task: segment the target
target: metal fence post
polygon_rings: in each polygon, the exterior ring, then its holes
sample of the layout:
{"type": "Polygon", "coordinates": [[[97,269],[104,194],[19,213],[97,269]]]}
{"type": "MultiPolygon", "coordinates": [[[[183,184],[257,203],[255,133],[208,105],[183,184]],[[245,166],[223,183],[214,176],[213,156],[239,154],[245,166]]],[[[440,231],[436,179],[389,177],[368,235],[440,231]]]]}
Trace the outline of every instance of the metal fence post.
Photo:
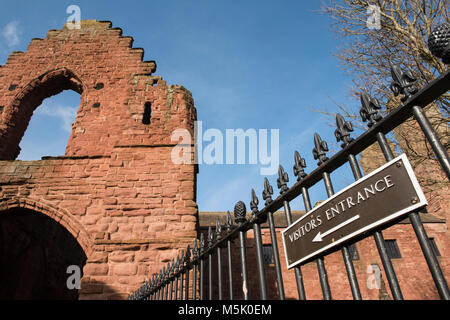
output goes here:
{"type": "MultiPolygon", "coordinates": [[[[289,181],[288,174],[285,172],[283,167],[280,164],[279,166],[277,184],[277,186],[280,190],[280,194],[282,195],[286,193],[288,189],[287,184],[289,181]]],[[[298,294],[300,300],[306,300],[306,295],[304,286],[303,281],[303,276],[300,267],[294,267],[298,294]]],[[[288,201],[283,201],[286,220],[288,226],[292,224],[292,218],[290,206],[288,201]]]]}
{"type": "MultiPolygon", "coordinates": [[[[270,210],[267,215],[268,219],[272,245],[273,257],[276,272],[277,280],[277,284],[279,296],[280,300],[284,300],[285,296],[283,280],[282,276],[280,260],[278,248],[277,237],[274,220],[273,218],[273,214],[270,210]]],[[[264,190],[262,194],[263,198],[266,208],[272,201],[273,189],[269,182],[267,178],[264,178],[264,190]]]]}
{"type": "MultiPolygon", "coordinates": [[[[229,289],[229,300],[233,300],[234,295],[233,294],[233,278],[232,269],[233,271],[232,262],[232,240],[228,238],[227,243],[227,247],[228,267],[229,289]]],[[[230,212],[228,210],[227,215],[226,224],[225,224],[227,235],[231,233],[232,229],[231,230],[232,224],[232,220],[230,212]]]]}
{"type": "Polygon", "coordinates": [[[196,300],[197,299],[196,295],[197,283],[197,274],[198,256],[198,250],[197,239],[195,239],[193,251],[193,276],[192,295],[192,300],[196,300]]]}
{"type": "Polygon", "coordinates": [[[255,193],[254,189],[251,189],[251,195],[252,199],[250,205],[253,215],[253,228],[255,240],[258,279],[260,295],[260,300],[267,300],[267,287],[265,271],[264,264],[262,242],[262,237],[260,223],[264,223],[267,217],[262,217],[258,212],[258,205],[259,201],[255,193]]]}
{"type": "Polygon", "coordinates": [[[199,286],[200,296],[200,300],[204,300],[204,259],[203,255],[205,247],[205,242],[204,235],[202,232],[200,235],[200,272],[199,270],[200,277],[199,275],[200,281],[199,286]]]}
{"type": "Polygon", "coordinates": [[[184,274],[184,265],[185,259],[184,254],[184,250],[182,250],[181,253],[180,263],[180,267],[179,271],[180,275],[179,294],[180,301],[181,300],[183,300],[183,292],[184,274]]]}
{"type": "MultiPolygon", "coordinates": [[[[246,231],[240,229],[239,233],[240,255],[241,261],[240,259],[242,274],[242,288],[244,300],[249,300],[249,292],[248,271],[247,267],[246,246],[246,231]]],[[[246,220],[246,207],[244,202],[240,201],[236,203],[234,210],[235,222],[238,226],[238,228],[242,228],[246,220]]]]}
{"type": "MultiPolygon", "coordinates": [[[[209,300],[212,300],[213,294],[213,287],[212,282],[213,284],[212,269],[212,263],[213,265],[212,258],[212,254],[213,253],[209,252],[208,257],[208,281],[209,291],[208,289],[209,295],[209,300]]],[[[208,229],[208,250],[209,248],[210,250],[213,245],[213,238],[212,229],[210,226],[208,229]]]]}
{"type": "Polygon", "coordinates": [[[190,260],[191,254],[190,250],[190,245],[188,245],[186,250],[185,261],[185,291],[184,296],[185,294],[185,300],[189,300],[189,280],[190,264],[190,260]]]}
{"type": "MultiPolygon", "coordinates": [[[[221,252],[221,248],[219,244],[217,247],[217,252],[218,280],[218,299],[222,301],[222,269],[221,252]]],[[[220,221],[221,220],[217,219],[216,224],[216,242],[219,242],[221,239],[221,226],[220,221]]]]}

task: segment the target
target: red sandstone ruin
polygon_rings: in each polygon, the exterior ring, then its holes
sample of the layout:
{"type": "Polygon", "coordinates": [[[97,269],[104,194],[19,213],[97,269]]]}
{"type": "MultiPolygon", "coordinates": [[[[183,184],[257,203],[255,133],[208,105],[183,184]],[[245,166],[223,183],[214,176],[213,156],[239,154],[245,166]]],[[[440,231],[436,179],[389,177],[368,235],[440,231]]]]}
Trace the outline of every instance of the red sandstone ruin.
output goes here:
{"type": "Polygon", "coordinates": [[[155,61],[143,61],[144,50],[132,47],[133,37],[122,36],[122,29],[111,27],[111,22],[83,21],[81,30],[50,30],[45,39],[33,39],[25,52],[16,52],[10,55],[5,65],[0,67],[0,207],[3,217],[9,221],[2,224],[2,258],[10,261],[1,273],[14,286],[24,288],[11,292],[2,285],[1,297],[15,292],[17,298],[27,298],[26,293],[44,285],[47,298],[73,297],[73,292],[64,293],[58,288],[65,283],[67,263],[82,266],[83,275],[79,298],[124,298],[141,284],[147,275],[159,270],[161,261],[172,257],[179,248],[183,248],[196,237],[197,206],[195,201],[196,165],[174,165],[170,159],[172,149],[171,132],[178,128],[193,130],[196,113],[191,94],[181,86],[168,86],[162,78],[151,74],[157,69],[155,61]],[[64,157],[47,157],[40,161],[13,161],[19,153],[18,146],[34,110],[47,98],[69,88],[81,94],[81,101],[64,157]],[[49,279],[45,285],[37,281],[21,281],[19,272],[11,273],[18,268],[35,280],[38,274],[49,279]],[[146,107],[151,109],[150,123],[143,118],[146,107]],[[53,280],[50,273],[58,273],[58,277],[53,280]],[[19,237],[20,244],[15,244],[14,237],[19,237]]]}

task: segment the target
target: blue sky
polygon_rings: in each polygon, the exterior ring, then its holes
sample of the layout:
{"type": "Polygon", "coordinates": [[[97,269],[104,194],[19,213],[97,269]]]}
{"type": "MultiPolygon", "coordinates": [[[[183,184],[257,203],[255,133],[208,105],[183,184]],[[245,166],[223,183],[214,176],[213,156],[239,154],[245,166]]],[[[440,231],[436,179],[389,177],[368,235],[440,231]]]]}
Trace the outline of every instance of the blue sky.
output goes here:
{"type": "MultiPolygon", "coordinates": [[[[279,129],[280,138],[279,157],[290,177],[290,185],[295,181],[292,171],[294,150],[298,150],[308,163],[308,173],[317,166],[312,154],[314,132],[318,132],[335,152],[339,147],[335,142],[334,129],[329,126],[331,119],[312,110],[317,109],[338,110],[333,101],[343,104],[357,105],[358,101],[351,100],[348,91],[352,79],[343,72],[333,54],[342,43],[330,30],[332,19],[319,13],[321,1],[215,1],[211,0],[153,1],[25,1],[3,1],[0,16],[0,64],[4,64],[11,51],[25,51],[32,38],[44,37],[49,29],[61,29],[68,17],[65,9],[74,3],[81,8],[81,19],[111,20],[114,27],[123,28],[123,34],[134,37],[134,47],[145,48],[145,60],[155,60],[158,65],[157,73],[170,84],[181,84],[192,92],[199,119],[203,122],[203,129],[216,128],[225,133],[225,129],[279,129]]],[[[46,155],[63,155],[70,132],[70,127],[80,103],[78,94],[68,91],[48,99],[36,110],[21,144],[22,150],[19,160],[38,159],[46,155]]],[[[262,204],[263,177],[260,173],[260,165],[235,165],[201,165],[198,177],[198,204],[201,211],[231,210],[239,199],[249,203],[251,187],[256,190],[262,204]]],[[[348,168],[344,168],[332,176],[336,191],[353,182],[348,168]]],[[[321,183],[310,191],[313,203],[325,197],[324,187],[321,183]]],[[[291,204],[294,209],[303,209],[299,198],[291,204]]],[[[277,175],[268,177],[277,194],[276,181],[277,175]]]]}

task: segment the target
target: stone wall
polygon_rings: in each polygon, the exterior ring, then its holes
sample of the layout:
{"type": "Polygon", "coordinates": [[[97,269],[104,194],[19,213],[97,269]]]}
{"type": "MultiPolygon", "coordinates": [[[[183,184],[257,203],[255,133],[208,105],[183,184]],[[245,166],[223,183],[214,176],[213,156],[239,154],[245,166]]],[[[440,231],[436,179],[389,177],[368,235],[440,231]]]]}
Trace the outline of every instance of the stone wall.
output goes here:
{"type": "Polygon", "coordinates": [[[165,257],[173,255],[197,236],[196,176],[197,169],[194,164],[175,165],[170,159],[175,142],[171,141],[171,133],[176,129],[186,129],[192,134],[196,113],[190,92],[180,86],[168,86],[160,77],[151,75],[156,69],[155,61],[143,61],[143,49],[132,47],[133,38],[122,36],[122,29],[111,27],[111,22],[83,21],[81,30],[50,30],[45,39],[33,39],[26,52],[14,52],[0,69],[0,213],[19,208],[48,216],[66,228],[82,247],[87,258],[83,271],[80,299],[103,298],[125,298],[132,291],[139,287],[147,276],[159,270],[165,257]],[[81,94],[81,102],[64,155],[59,157],[45,157],[39,161],[17,161],[18,146],[34,110],[47,98],[69,88],[81,94]],[[151,113],[150,121],[144,117],[145,105],[151,113]]]}

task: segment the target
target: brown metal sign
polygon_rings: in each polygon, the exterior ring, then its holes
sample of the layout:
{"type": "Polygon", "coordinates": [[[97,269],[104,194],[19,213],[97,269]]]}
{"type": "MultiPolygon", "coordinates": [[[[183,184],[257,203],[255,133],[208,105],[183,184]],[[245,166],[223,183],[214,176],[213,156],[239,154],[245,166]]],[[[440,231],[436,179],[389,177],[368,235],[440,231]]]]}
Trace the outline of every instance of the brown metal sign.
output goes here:
{"type": "Polygon", "coordinates": [[[282,237],[288,269],[306,261],[310,261],[325,251],[337,246],[342,243],[407,214],[419,208],[426,206],[427,202],[414,174],[411,166],[406,156],[403,154],[334,195],[296,221],[282,232],[282,237]]]}

